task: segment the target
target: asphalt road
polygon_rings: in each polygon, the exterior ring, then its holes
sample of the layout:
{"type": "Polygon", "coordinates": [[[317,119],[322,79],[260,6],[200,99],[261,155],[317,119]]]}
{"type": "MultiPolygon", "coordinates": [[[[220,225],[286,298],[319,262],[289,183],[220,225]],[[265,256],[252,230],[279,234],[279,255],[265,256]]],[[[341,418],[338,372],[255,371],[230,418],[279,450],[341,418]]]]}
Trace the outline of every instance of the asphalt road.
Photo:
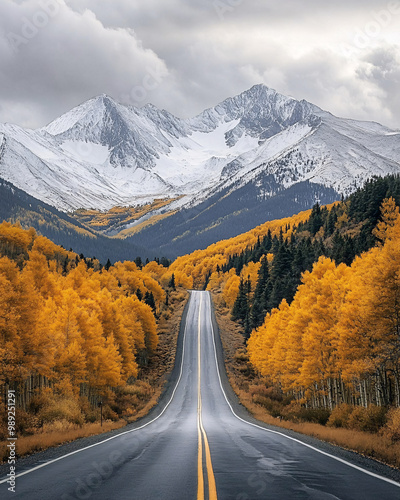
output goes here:
{"type": "Polygon", "coordinates": [[[4,477],[0,484],[0,498],[14,498],[31,500],[80,499],[113,500],[178,500],[203,499],[239,500],[262,499],[316,499],[383,500],[400,499],[400,484],[362,467],[356,462],[325,450],[324,445],[315,445],[258,423],[246,414],[231,395],[222,366],[220,341],[217,337],[209,294],[205,292],[192,292],[180,341],[175,369],[171,386],[157,408],[145,419],[126,431],[73,451],[66,447],[59,447],[56,458],[17,468],[16,493],[9,492],[4,477]]]}

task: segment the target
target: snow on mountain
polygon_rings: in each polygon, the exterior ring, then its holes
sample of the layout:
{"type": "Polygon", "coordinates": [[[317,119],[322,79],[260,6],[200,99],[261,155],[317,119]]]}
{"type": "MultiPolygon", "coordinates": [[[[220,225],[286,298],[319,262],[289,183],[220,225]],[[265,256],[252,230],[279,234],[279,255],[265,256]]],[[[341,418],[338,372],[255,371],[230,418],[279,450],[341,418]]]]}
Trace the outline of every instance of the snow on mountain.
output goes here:
{"type": "Polygon", "coordinates": [[[250,182],[256,182],[260,175],[270,175],[285,188],[306,180],[347,193],[373,175],[400,172],[400,133],[378,124],[338,118],[310,103],[284,96],[263,85],[257,85],[239,95],[232,97],[188,120],[182,120],[149,104],[141,108],[119,104],[106,95],[95,97],[66,113],[42,129],[25,130],[15,125],[0,124],[0,176],[28,193],[60,209],[95,208],[105,210],[117,205],[134,205],[152,201],[156,198],[185,195],[175,206],[198,203],[223,189],[233,189],[250,182]]]}

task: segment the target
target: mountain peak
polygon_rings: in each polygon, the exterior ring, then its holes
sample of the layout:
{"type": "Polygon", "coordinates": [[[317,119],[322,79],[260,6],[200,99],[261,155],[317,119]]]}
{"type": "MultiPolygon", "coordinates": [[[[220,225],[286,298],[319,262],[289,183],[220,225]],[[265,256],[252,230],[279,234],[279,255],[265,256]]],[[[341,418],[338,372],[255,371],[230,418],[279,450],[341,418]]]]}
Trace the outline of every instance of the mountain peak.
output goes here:
{"type": "Polygon", "coordinates": [[[225,136],[226,144],[232,147],[245,135],[258,139],[262,142],[272,137],[287,128],[301,122],[307,123],[312,121],[312,126],[318,125],[319,119],[312,114],[317,108],[305,101],[299,101],[291,97],[286,96],[263,84],[257,84],[238,95],[228,98],[213,108],[208,109],[190,121],[195,130],[206,132],[212,131],[222,123],[238,121],[234,128],[228,131],[225,136]]]}
{"type": "Polygon", "coordinates": [[[104,93],[94,98],[93,99],[94,102],[98,102],[103,104],[106,106],[115,106],[119,104],[112,98],[112,97],[107,94],[104,93]]]}
{"type": "Polygon", "coordinates": [[[400,162],[399,136],[384,127],[337,118],[306,101],[283,95],[260,82],[238,95],[229,98],[191,119],[181,119],[151,104],[139,108],[118,103],[106,93],[95,96],[66,113],[41,130],[31,131],[4,125],[0,127],[6,138],[0,145],[0,175],[48,201],[53,199],[48,186],[54,186],[54,198],[60,207],[75,208],[80,206],[106,208],[118,203],[129,204],[156,197],[188,195],[188,199],[209,188],[218,189],[232,179],[245,181],[252,172],[266,170],[276,184],[290,185],[300,180],[318,179],[322,184],[342,189],[355,185],[371,173],[398,171],[400,162]],[[60,184],[71,187],[69,193],[75,199],[69,200],[60,184]],[[31,171],[37,172],[32,180],[31,171]],[[86,190],[82,196],[82,184],[86,190]]]}
{"type": "Polygon", "coordinates": [[[81,130],[87,127],[92,128],[94,124],[98,124],[104,120],[105,115],[113,114],[115,120],[115,118],[119,113],[118,107],[120,106],[114,99],[106,94],[102,94],[86,101],[65,113],[40,130],[48,133],[54,136],[58,136],[64,134],[77,127],[81,130]]]}

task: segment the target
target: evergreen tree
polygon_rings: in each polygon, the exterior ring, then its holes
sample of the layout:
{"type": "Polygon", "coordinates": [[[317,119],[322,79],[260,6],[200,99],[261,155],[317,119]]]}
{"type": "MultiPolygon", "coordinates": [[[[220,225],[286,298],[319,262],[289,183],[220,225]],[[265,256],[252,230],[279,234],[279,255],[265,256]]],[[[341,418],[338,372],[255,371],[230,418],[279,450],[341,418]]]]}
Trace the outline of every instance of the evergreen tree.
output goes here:
{"type": "Polygon", "coordinates": [[[171,289],[176,290],[175,279],[175,277],[174,273],[173,273],[170,280],[168,284],[169,288],[173,288],[171,289]]]}
{"type": "Polygon", "coordinates": [[[157,262],[160,264],[164,267],[169,267],[171,263],[171,261],[165,257],[163,257],[157,262]]]}
{"type": "Polygon", "coordinates": [[[265,257],[262,261],[261,266],[259,270],[259,275],[257,283],[254,294],[253,302],[250,314],[250,324],[252,329],[259,327],[263,323],[266,311],[268,305],[266,301],[266,291],[268,291],[269,273],[269,266],[268,262],[265,257]]]}
{"type": "Polygon", "coordinates": [[[144,299],[144,302],[151,307],[154,313],[156,312],[156,306],[153,293],[148,291],[146,291],[144,299]]]}
{"type": "Polygon", "coordinates": [[[243,322],[245,320],[246,316],[249,312],[248,288],[248,282],[241,279],[239,287],[239,291],[235,302],[233,307],[232,316],[232,320],[239,320],[243,322]]]}
{"type": "Polygon", "coordinates": [[[311,235],[313,236],[319,231],[323,224],[321,209],[319,204],[318,202],[313,206],[311,215],[309,221],[309,226],[311,235]]]}

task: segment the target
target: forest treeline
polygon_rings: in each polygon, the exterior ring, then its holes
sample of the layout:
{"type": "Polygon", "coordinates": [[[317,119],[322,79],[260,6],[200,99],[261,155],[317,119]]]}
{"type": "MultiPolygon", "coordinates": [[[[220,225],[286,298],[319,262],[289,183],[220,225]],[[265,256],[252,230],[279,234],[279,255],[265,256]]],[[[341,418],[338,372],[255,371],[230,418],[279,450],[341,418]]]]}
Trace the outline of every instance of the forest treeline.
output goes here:
{"type": "MultiPolygon", "coordinates": [[[[169,293],[178,286],[192,287],[191,279],[179,272],[172,277],[171,271],[156,260],[145,264],[140,262],[108,263],[104,267],[95,259],[87,259],[52,243],[49,239],[38,235],[34,229],[24,230],[18,225],[3,222],[0,227],[0,386],[17,389],[18,404],[21,409],[39,413],[43,405],[51,408],[62,407],[61,401],[67,401],[69,408],[65,415],[73,413],[78,421],[82,422],[82,408],[101,399],[110,402],[115,400],[111,392],[118,388],[127,387],[134,383],[155,352],[158,344],[157,319],[166,306],[169,293]]],[[[125,391],[125,396],[137,394],[133,388],[125,391]]]]}
{"type": "Polygon", "coordinates": [[[398,216],[400,197],[400,176],[389,176],[370,180],[347,199],[323,208],[317,203],[311,210],[286,219],[265,224],[245,234],[178,259],[170,266],[191,275],[197,286],[212,290],[221,296],[233,319],[239,322],[242,326],[252,364],[278,392],[311,407],[331,409],[343,403],[367,406],[400,406],[400,222],[398,216]]]}
{"type": "Polygon", "coordinates": [[[357,258],[349,265],[342,263],[338,265],[328,257],[321,257],[313,266],[312,271],[303,273],[302,283],[298,288],[290,305],[285,299],[268,314],[262,326],[253,333],[248,343],[249,358],[257,369],[284,392],[291,393],[298,399],[309,402],[312,407],[323,407],[331,409],[342,403],[359,404],[366,407],[372,404],[379,406],[400,405],[400,222],[399,209],[392,197],[383,201],[380,220],[373,232],[377,245],[357,258]]]}
{"type": "Polygon", "coordinates": [[[46,408],[61,408],[61,397],[68,401],[68,410],[79,419],[90,414],[87,404],[93,405],[100,398],[112,402],[119,390],[120,402],[128,414],[133,397],[140,397],[136,381],[158,346],[157,320],[168,304],[175,287],[208,289],[216,294],[230,316],[241,325],[253,367],[280,398],[310,407],[329,411],[343,404],[384,407],[400,405],[400,224],[398,207],[400,202],[400,176],[371,179],[347,199],[324,207],[316,203],[312,209],[284,219],[268,222],[246,233],[179,258],[171,263],[165,260],[108,263],[104,267],[97,261],[68,251],[36,233],[8,223],[0,224],[0,384],[5,387],[19,384],[21,404],[42,417],[46,408]]]}

